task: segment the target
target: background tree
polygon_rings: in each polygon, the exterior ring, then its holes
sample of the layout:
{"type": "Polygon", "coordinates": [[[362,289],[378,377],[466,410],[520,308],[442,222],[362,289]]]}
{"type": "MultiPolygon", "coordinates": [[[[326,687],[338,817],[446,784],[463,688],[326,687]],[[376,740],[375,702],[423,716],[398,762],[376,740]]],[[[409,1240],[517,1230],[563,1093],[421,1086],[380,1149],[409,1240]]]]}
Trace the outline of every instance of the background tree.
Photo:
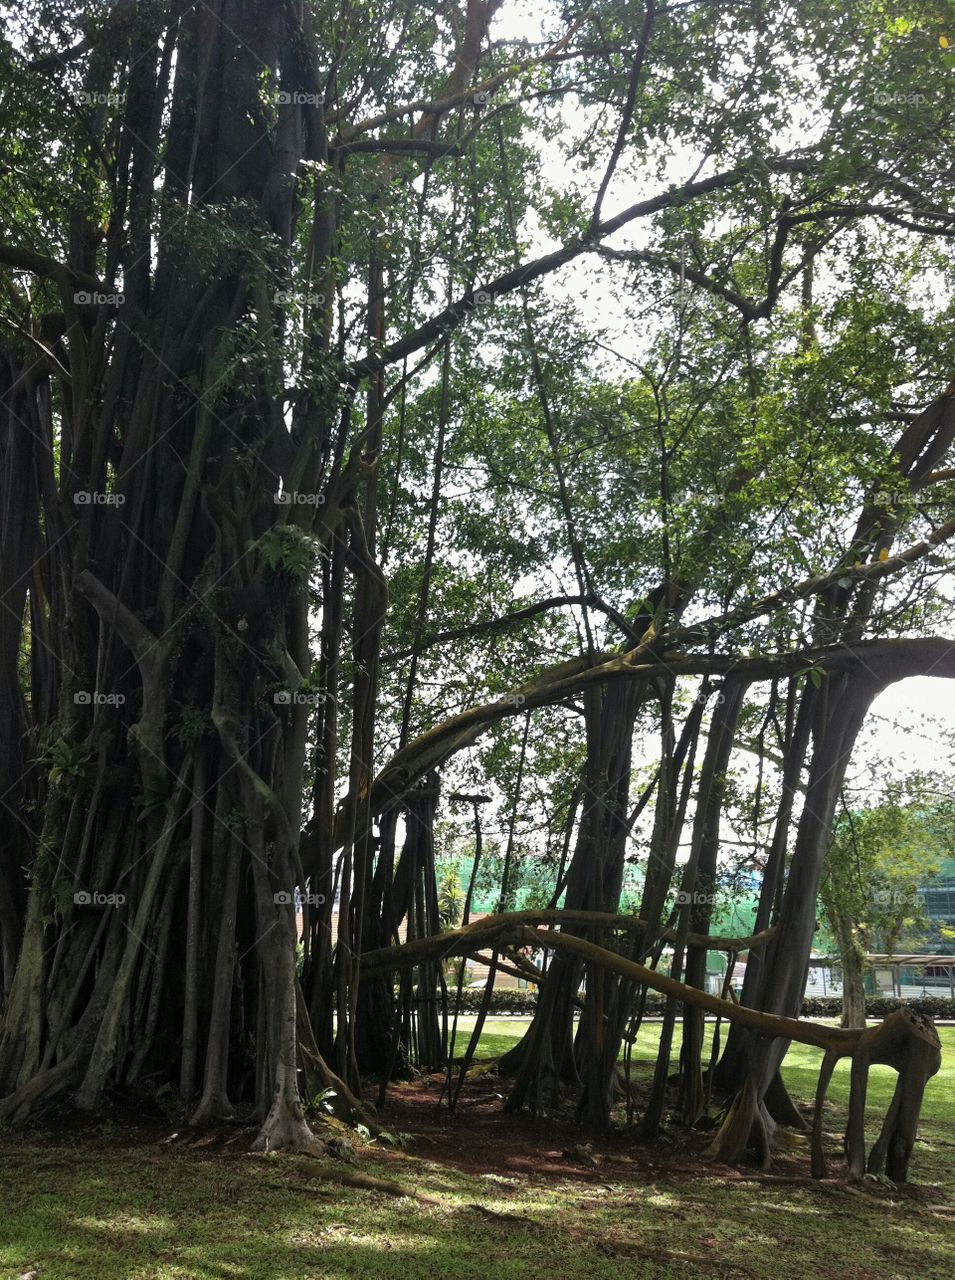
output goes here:
{"type": "Polygon", "coordinates": [[[843,978],[843,1026],[865,1026],[865,990],[863,981],[868,953],[892,954],[901,948],[911,949],[924,939],[927,922],[921,890],[937,875],[944,857],[951,851],[951,829],[945,832],[944,809],[938,798],[951,790],[935,778],[917,776],[887,785],[887,798],[867,809],[844,808],[834,824],[820,894],[826,922],[838,946],[843,978]]]}

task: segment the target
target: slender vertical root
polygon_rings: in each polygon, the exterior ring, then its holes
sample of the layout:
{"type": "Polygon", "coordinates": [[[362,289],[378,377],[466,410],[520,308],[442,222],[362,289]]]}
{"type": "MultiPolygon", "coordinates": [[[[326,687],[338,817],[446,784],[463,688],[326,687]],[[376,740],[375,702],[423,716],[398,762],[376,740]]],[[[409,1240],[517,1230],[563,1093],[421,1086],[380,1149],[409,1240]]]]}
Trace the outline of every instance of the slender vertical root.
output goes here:
{"type": "Polygon", "coordinates": [[[822,1142],[823,1106],[833,1071],[840,1055],[837,1051],[831,1050],[825,1053],[821,1066],[816,1090],[811,1145],[811,1171],[813,1179],[823,1179],[826,1175],[826,1165],[822,1142]]]}

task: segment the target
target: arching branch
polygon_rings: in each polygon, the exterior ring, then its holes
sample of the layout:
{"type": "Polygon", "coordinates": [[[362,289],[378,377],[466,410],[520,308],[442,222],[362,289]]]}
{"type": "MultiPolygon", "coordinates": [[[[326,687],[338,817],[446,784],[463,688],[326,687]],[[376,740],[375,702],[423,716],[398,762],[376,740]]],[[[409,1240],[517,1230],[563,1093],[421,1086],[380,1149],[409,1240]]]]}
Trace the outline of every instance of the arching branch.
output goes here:
{"type": "MultiPolygon", "coordinates": [[[[647,928],[647,922],[636,917],[604,912],[561,909],[495,913],[463,927],[430,937],[415,939],[405,943],[364,953],[361,962],[363,972],[386,968],[399,968],[417,964],[424,960],[468,953],[479,948],[486,948],[502,940],[504,935],[520,936],[514,931],[528,925],[547,924],[597,924],[624,931],[643,933],[647,928]]],[[[689,933],[686,940],[689,946],[708,950],[741,951],[753,949],[768,943],[774,931],[770,929],[743,939],[689,933]]],[[[671,941],[676,935],[674,930],[667,929],[660,936],[671,941]]]]}

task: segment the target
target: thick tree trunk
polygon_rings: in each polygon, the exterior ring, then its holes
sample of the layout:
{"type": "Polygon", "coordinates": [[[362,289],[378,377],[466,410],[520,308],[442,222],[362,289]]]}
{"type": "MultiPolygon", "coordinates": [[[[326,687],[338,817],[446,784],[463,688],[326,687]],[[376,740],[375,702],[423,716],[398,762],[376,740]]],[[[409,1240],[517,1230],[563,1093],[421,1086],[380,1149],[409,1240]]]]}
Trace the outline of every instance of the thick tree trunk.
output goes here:
{"type": "Polygon", "coordinates": [[[864,1027],[866,1023],[866,994],[864,980],[864,966],[865,958],[863,949],[853,933],[851,921],[840,914],[836,922],[842,973],[842,1014],[841,1025],[845,1027],[864,1027]]]}
{"type": "MultiPolygon", "coordinates": [[[[562,1082],[580,1082],[583,1088],[581,1103],[587,1122],[605,1128],[609,1118],[619,1038],[606,1032],[620,981],[601,970],[585,971],[575,958],[558,955],[550,964],[530,1027],[520,1048],[509,1057],[519,1065],[505,1107],[517,1111],[529,1101],[538,1106],[547,1089],[553,1102],[562,1082]],[[573,1022],[582,975],[586,980],[586,997],[575,1044],[573,1022]]],[[[584,801],[575,852],[569,868],[565,906],[569,910],[614,912],[619,904],[626,846],[633,725],[642,697],[638,689],[592,691],[587,700],[588,751],[583,790],[584,801]]],[[[599,943],[601,930],[582,929],[581,935],[599,943]]]]}
{"type": "MultiPolygon", "coordinates": [[[[684,958],[687,962],[686,982],[702,988],[705,975],[705,952],[698,950],[687,955],[686,940],[691,928],[702,924],[704,933],[710,920],[719,838],[719,826],[726,771],[746,687],[746,679],[730,679],[715,706],[700,777],[690,852],[677,895],[678,923],[671,964],[671,977],[683,979],[684,958]]],[[[699,1118],[703,1098],[702,1061],[703,1019],[696,1008],[688,1004],[684,1009],[684,1031],[681,1058],[681,1104],[689,1124],[699,1118]]],[[[670,1071],[670,1058],[677,1008],[677,1001],[670,996],[666,1003],[655,1072],[640,1129],[642,1136],[650,1140],[659,1134],[670,1071]]]]}
{"type": "MultiPolygon", "coordinates": [[[[830,679],[826,698],[819,701],[815,729],[815,747],[778,927],[766,956],[761,1003],[766,1011],[796,1018],[801,1007],[812,940],[816,925],[816,901],[828,840],[831,821],[854,742],[869,704],[884,682],[869,672],[830,679]]],[[[712,1147],[715,1157],[730,1163],[738,1161],[751,1141],[767,1162],[775,1124],[766,1107],[767,1092],[787,1051],[785,1042],[764,1041],[748,1037],[742,1057],[741,1085],[712,1147]]]]}
{"type": "MultiPolygon", "coordinates": [[[[49,362],[40,385],[3,385],[37,429],[0,438],[5,495],[0,589],[23,579],[0,626],[0,768],[6,786],[20,769],[10,744],[25,746],[21,704],[13,696],[29,584],[34,647],[52,655],[51,672],[34,670],[35,727],[49,730],[58,769],[47,803],[28,895],[6,859],[29,864],[6,839],[0,854],[0,963],[7,999],[0,1053],[0,1108],[18,1120],[71,1087],[79,1107],[94,1108],[112,1091],[156,1067],[190,1096],[200,1074],[204,1088],[195,1119],[230,1113],[229,1083],[248,1112],[254,1058],[262,1065],[258,1103],[263,1145],[310,1145],[297,1081],[294,906],[308,703],[277,700],[276,687],[297,689],[308,676],[307,595],[286,554],[315,520],[315,509],[280,509],[273,495],[291,476],[294,447],[310,457],[322,414],[296,415],[294,442],[275,394],[287,371],[280,345],[263,339],[286,322],[273,303],[269,273],[287,274],[296,214],[292,193],[298,161],[321,152],[321,120],[298,104],[269,120],[262,89],[263,67],[300,87],[308,56],[292,9],[218,0],[165,30],[163,6],[137,10],[131,25],[125,113],[115,170],[105,252],[97,254],[100,194],[79,181],[66,265],[56,279],[67,330],[56,357],[70,374],[58,402],[48,392],[49,362]],[[99,260],[123,285],[122,321],[78,302],[76,273],[89,277],[99,260]],[[266,1041],[258,1048],[239,1032],[254,1009],[266,1041]],[[213,970],[208,1020],[200,968],[204,956],[213,970]],[[244,865],[253,872],[255,911],[241,893],[244,865]],[[163,209],[157,213],[156,155],[162,155],[163,209]],[[22,573],[24,556],[44,565],[32,578],[22,573]],[[238,375],[255,344],[255,376],[238,375]],[[16,452],[39,447],[31,463],[16,452]],[[39,556],[41,538],[56,552],[39,556]]],[[[90,91],[110,88],[112,49],[105,44],[90,63],[90,91]]],[[[318,538],[331,542],[342,519],[341,503],[329,500],[318,538]]]]}

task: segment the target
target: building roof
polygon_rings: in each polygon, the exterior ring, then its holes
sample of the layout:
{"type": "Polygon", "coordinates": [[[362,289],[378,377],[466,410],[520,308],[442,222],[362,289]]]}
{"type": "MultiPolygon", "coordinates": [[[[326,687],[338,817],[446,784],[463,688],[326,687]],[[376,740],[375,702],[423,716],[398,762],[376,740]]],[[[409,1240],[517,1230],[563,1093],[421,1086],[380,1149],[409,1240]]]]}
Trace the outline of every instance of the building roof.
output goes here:
{"type": "MultiPolygon", "coordinates": [[[[892,954],[867,953],[865,958],[872,965],[892,966],[903,965],[920,968],[933,967],[955,968],[955,954],[928,954],[924,953],[900,955],[892,954]]],[[[841,965],[840,956],[812,956],[810,963],[816,965],[841,965]]]]}

